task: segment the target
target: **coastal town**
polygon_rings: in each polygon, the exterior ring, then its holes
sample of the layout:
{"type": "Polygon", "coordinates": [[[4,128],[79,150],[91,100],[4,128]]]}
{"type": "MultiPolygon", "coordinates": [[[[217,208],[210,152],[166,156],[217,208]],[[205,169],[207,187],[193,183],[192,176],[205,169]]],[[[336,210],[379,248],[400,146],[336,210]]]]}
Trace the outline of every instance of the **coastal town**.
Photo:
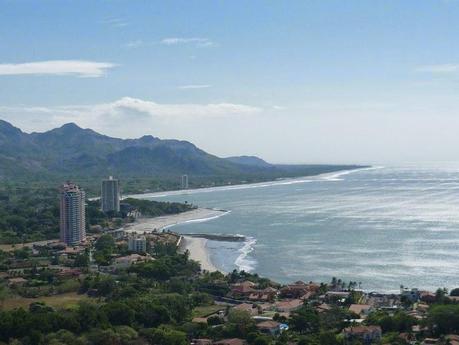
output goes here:
{"type": "MultiPolygon", "coordinates": [[[[146,205],[139,206],[133,201],[129,204],[120,199],[119,181],[111,177],[101,182],[100,211],[109,216],[108,226],[95,225],[87,226],[87,204],[85,192],[75,184],[68,182],[60,188],[60,239],[2,246],[0,261],[1,291],[0,340],[12,344],[114,344],[197,345],[344,344],[384,344],[459,345],[459,289],[448,291],[441,289],[431,292],[401,286],[399,293],[382,293],[365,291],[360,283],[333,278],[328,282],[297,281],[289,284],[280,284],[252,273],[235,271],[224,274],[204,259],[203,250],[192,238],[187,238],[164,227],[151,228],[152,222],[144,223],[140,229],[132,225],[132,220],[140,217],[146,205]],[[80,326],[76,327],[54,319],[61,315],[78,318],[80,326]],[[20,328],[13,320],[18,317],[27,319],[31,329],[20,328]],[[89,309],[96,319],[86,326],[84,318],[89,309]],[[45,317],[55,320],[43,326],[35,318],[45,317]],[[127,218],[118,218],[122,210],[127,218]]],[[[176,214],[196,213],[196,207],[189,205],[176,214]]],[[[159,224],[164,224],[164,217],[159,224]]]]}

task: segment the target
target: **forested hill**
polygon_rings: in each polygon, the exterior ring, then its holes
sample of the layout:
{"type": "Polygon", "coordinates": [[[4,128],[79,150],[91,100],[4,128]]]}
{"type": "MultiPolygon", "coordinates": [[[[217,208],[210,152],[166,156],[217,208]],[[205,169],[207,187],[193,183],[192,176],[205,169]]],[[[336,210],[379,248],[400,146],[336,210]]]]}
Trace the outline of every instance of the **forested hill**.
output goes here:
{"type": "Polygon", "coordinates": [[[133,177],[150,178],[169,178],[186,174],[197,177],[214,179],[217,183],[230,182],[253,181],[314,174],[352,168],[356,166],[316,165],[281,166],[267,163],[256,157],[233,157],[226,159],[215,156],[200,149],[190,142],[175,140],[164,140],[148,135],[135,139],[122,139],[106,136],[89,129],[83,129],[72,123],[66,124],[61,127],[42,133],[26,133],[7,122],[0,120],[0,178],[12,180],[19,178],[47,179],[51,177],[67,178],[93,178],[110,175],[114,175],[123,178],[133,177]]]}

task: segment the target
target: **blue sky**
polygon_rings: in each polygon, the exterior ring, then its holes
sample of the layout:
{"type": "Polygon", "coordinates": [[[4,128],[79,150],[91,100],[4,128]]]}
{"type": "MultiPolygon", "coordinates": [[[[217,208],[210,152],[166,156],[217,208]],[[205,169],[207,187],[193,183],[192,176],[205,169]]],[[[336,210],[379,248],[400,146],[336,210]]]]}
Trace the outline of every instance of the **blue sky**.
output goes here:
{"type": "Polygon", "coordinates": [[[407,1],[130,1],[0,1],[0,117],[27,131],[43,131],[70,121],[112,136],[137,137],[144,134],[189,140],[208,151],[221,156],[247,154],[255,154],[274,162],[389,163],[441,160],[457,160],[459,117],[458,83],[459,79],[459,0],[407,1]]]}

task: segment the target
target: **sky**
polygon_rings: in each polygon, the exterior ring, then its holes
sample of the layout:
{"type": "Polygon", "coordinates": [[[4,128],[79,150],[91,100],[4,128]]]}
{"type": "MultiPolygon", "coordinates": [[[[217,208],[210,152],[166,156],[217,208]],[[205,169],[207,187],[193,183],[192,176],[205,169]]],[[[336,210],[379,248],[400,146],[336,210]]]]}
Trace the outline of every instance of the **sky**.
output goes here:
{"type": "Polygon", "coordinates": [[[71,122],[107,135],[128,138],[150,135],[191,141],[202,149],[219,156],[256,155],[275,163],[339,163],[398,164],[406,162],[459,161],[459,0],[370,0],[231,1],[205,0],[196,1],[46,0],[42,1],[0,0],[0,117],[27,132],[47,130],[71,122]]]}

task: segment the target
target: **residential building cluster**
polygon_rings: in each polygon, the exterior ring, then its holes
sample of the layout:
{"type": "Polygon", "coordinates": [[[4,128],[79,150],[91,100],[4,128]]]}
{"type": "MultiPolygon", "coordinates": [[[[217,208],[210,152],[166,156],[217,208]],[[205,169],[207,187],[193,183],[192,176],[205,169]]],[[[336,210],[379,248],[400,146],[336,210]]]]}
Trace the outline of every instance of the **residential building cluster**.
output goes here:
{"type": "MultiPolygon", "coordinates": [[[[86,241],[85,192],[79,186],[71,182],[67,182],[62,185],[60,192],[60,240],[67,245],[78,245],[86,241]]],[[[120,194],[119,181],[111,176],[101,182],[101,210],[106,213],[111,212],[115,213],[120,211],[120,194]]]]}

